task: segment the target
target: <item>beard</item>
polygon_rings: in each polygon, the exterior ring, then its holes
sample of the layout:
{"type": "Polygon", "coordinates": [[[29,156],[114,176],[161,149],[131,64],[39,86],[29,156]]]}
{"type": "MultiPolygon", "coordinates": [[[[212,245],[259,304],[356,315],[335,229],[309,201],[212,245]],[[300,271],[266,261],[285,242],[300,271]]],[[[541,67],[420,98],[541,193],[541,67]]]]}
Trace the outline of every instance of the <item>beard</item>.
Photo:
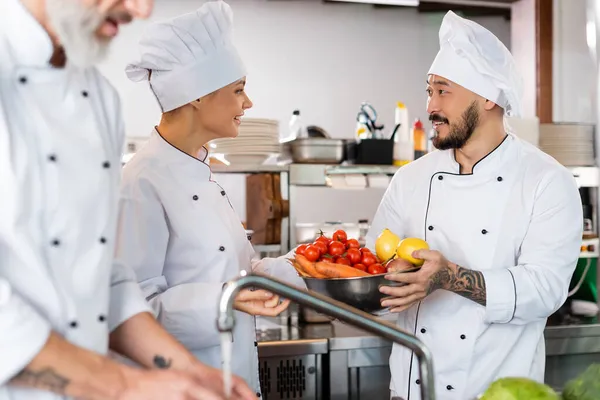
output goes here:
{"type": "Polygon", "coordinates": [[[442,122],[448,124],[449,128],[449,133],[445,138],[441,138],[438,133],[432,140],[432,145],[439,150],[460,149],[466,144],[473,134],[479,123],[479,112],[476,103],[472,102],[463,113],[458,124],[449,124],[448,120],[438,114],[431,114],[428,120],[435,122],[442,122]]]}
{"type": "Polygon", "coordinates": [[[104,20],[106,16],[98,12],[95,8],[84,5],[82,1],[74,0],[46,0],[47,12],[50,24],[54,29],[56,33],[58,41],[63,48],[68,59],[71,63],[79,67],[84,68],[92,66],[104,59],[108,52],[109,39],[104,40],[97,36],[96,32],[104,20]]]}

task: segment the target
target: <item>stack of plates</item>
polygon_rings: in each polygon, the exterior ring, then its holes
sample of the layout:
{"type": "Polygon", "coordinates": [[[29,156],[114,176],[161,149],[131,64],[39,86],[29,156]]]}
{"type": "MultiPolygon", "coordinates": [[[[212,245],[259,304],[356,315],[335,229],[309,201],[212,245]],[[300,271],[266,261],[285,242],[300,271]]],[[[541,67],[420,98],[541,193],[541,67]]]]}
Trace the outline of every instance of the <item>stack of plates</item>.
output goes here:
{"type": "Polygon", "coordinates": [[[591,166],[595,165],[594,148],[594,126],[581,124],[541,124],[540,129],[539,148],[553,157],[559,162],[565,166],[591,166]]]}
{"type": "Polygon", "coordinates": [[[243,118],[239,130],[239,134],[237,138],[215,139],[209,144],[210,152],[223,155],[230,164],[261,164],[269,158],[280,153],[279,134],[279,124],[276,120],[243,118]]]}

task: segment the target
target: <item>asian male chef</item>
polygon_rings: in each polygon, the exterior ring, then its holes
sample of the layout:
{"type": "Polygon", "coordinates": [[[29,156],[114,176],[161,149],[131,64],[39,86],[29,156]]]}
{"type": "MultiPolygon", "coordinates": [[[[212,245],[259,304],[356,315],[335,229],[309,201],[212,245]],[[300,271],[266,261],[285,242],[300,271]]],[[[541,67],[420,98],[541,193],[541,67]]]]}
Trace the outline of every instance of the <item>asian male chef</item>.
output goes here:
{"type": "MultiPolygon", "coordinates": [[[[125,400],[204,399],[224,399],[221,372],[202,364],[154,320],[131,270],[121,263],[113,261],[120,162],[124,134],[118,95],[93,65],[101,60],[121,24],[150,15],[152,0],[1,0],[0,5],[0,223],[0,400],[105,399],[125,400]],[[106,356],[109,347],[146,367],[138,369],[119,364],[106,356]]],[[[254,394],[238,377],[234,398],[253,399],[254,394]]]]}
{"type": "MultiPolygon", "coordinates": [[[[582,207],[576,183],[571,173],[552,158],[514,135],[503,123],[504,116],[520,116],[521,84],[512,55],[494,35],[479,25],[450,12],[444,17],[439,33],[440,49],[426,77],[427,109],[436,132],[434,144],[438,150],[400,169],[394,177],[376,213],[368,237],[370,248],[383,228],[388,228],[401,237],[418,237],[429,242],[430,250],[415,251],[414,256],[426,261],[418,272],[389,274],[388,279],[408,284],[399,288],[381,287],[380,291],[390,296],[381,302],[398,314],[398,326],[418,336],[433,354],[436,399],[455,400],[475,399],[498,377],[517,376],[543,381],[545,364],[544,329],[547,318],[563,304],[578,257],[582,234],[582,207]]],[[[420,399],[418,368],[415,355],[405,348],[394,346],[390,360],[392,397],[414,400],[420,399]]],[[[407,267],[397,260],[394,270],[407,267]]]]}

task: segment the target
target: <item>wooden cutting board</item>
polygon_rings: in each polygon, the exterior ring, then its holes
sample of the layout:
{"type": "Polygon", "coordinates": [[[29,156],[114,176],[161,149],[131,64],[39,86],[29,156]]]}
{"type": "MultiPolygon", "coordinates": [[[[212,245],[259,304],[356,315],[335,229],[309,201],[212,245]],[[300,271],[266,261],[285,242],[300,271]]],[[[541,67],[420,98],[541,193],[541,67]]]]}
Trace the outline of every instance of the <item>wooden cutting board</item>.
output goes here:
{"type": "Polygon", "coordinates": [[[281,225],[282,219],[289,216],[289,202],[283,199],[281,193],[280,177],[279,173],[264,173],[248,175],[246,179],[246,222],[247,228],[253,231],[252,240],[252,244],[280,244],[281,238],[281,225]]]}

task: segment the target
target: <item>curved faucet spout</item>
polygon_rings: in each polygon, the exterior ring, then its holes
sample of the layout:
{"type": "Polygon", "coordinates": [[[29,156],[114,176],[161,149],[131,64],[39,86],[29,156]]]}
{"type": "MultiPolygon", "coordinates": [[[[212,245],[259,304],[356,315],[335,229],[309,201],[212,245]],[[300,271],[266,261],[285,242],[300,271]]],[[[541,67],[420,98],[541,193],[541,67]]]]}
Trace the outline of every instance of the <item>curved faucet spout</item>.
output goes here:
{"type": "Polygon", "coordinates": [[[414,352],[418,359],[420,371],[421,388],[421,399],[426,400],[435,400],[432,356],[428,348],[416,337],[399,329],[394,325],[386,321],[379,320],[372,315],[348,306],[342,303],[317,293],[300,289],[273,278],[260,274],[253,274],[236,278],[225,285],[219,304],[219,314],[217,325],[219,331],[224,332],[232,331],[235,324],[234,307],[233,309],[234,299],[241,289],[249,287],[255,287],[264,289],[325,314],[333,317],[385,338],[410,349],[414,352]]]}

